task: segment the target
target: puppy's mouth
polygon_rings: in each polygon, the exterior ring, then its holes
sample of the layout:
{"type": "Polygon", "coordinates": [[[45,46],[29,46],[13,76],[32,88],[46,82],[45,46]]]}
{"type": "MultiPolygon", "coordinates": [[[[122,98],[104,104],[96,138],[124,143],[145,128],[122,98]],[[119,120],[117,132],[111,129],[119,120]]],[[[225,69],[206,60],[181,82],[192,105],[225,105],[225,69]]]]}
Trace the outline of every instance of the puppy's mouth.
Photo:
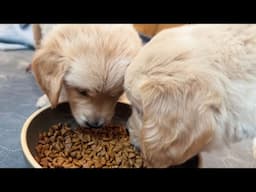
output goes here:
{"type": "Polygon", "coordinates": [[[137,152],[141,153],[141,150],[139,146],[135,145],[132,144],[132,145],[137,152]]]}
{"type": "MultiPolygon", "coordinates": [[[[135,143],[137,142],[131,142],[130,140],[131,145],[133,146],[136,151],[140,153],[141,151],[140,147],[138,147],[140,146],[135,143]]],[[[129,138],[130,136],[131,138],[130,134],[129,129],[126,123],[125,128],[126,132],[129,138]]]]}
{"type": "Polygon", "coordinates": [[[126,125],[125,129],[128,136],[130,136],[130,134],[127,126],[126,125]]]}
{"type": "Polygon", "coordinates": [[[93,120],[88,120],[88,118],[86,116],[82,115],[75,115],[74,113],[73,118],[74,116],[75,120],[80,127],[83,128],[92,128],[96,129],[97,127],[97,129],[103,127],[104,125],[104,121],[102,120],[97,120],[91,121],[93,120]]]}
{"type": "Polygon", "coordinates": [[[101,129],[101,128],[105,127],[105,124],[101,124],[86,122],[82,122],[84,123],[78,123],[81,128],[97,129],[101,129]]]}
{"type": "Polygon", "coordinates": [[[95,121],[90,121],[85,118],[81,119],[78,119],[77,121],[80,126],[80,127],[87,128],[96,129],[100,129],[104,127],[105,125],[106,127],[106,124],[104,120],[103,119],[93,120],[95,121]]]}
{"type": "Polygon", "coordinates": [[[96,122],[92,122],[86,121],[88,122],[85,122],[86,127],[91,128],[97,129],[102,128],[104,127],[104,123],[96,122]]]}

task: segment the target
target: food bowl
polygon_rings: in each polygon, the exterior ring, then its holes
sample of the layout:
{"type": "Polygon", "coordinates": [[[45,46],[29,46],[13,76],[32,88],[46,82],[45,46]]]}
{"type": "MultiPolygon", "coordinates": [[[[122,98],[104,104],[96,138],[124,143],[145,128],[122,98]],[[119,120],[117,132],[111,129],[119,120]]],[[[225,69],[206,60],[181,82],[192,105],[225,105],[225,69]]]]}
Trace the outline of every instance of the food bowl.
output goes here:
{"type": "MultiPolygon", "coordinates": [[[[21,144],[24,156],[26,161],[30,167],[37,168],[42,168],[42,166],[38,163],[34,157],[36,156],[36,152],[35,148],[39,139],[39,133],[47,130],[53,125],[59,123],[68,123],[73,127],[78,126],[73,117],[72,116],[68,103],[60,103],[54,110],[49,106],[40,109],[33,113],[26,121],[23,126],[21,133],[21,144]]],[[[128,119],[131,114],[131,110],[130,105],[124,103],[118,102],[116,106],[115,113],[112,123],[114,125],[121,125],[125,126],[128,119]]],[[[199,154],[181,165],[175,167],[180,167],[195,168],[200,167],[201,160],[199,154]]]]}

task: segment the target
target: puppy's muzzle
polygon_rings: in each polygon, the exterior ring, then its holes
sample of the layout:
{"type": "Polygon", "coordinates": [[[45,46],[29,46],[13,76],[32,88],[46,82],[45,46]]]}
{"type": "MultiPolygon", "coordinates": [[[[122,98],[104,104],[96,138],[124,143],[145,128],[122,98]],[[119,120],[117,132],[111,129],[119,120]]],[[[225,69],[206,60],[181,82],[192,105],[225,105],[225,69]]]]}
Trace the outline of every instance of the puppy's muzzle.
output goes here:
{"type": "Polygon", "coordinates": [[[87,126],[90,128],[99,128],[103,127],[104,123],[104,122],[99,121],[95,121],[91,122],[90,121],[86,121],[85,124],[87,126]]]}

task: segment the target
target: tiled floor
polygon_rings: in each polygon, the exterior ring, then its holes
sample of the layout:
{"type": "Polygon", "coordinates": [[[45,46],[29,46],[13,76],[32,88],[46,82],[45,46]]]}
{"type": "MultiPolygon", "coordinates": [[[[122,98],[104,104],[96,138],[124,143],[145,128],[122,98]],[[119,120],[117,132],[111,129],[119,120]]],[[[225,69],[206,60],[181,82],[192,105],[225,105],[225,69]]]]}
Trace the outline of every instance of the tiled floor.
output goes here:
{"type": "MultiPolygon", "coordinates": [[[[28,167],[23,157],[20,145],[20,134],[21,128],[26,119],[32,112],[36,110],[35,104],[38,97],[42,95],[36,84],[31,73],[27,73],[25,69],[31,59],[33,52],[31,51],[12,51],[10,52],[0,52],[0,168],[24,168],[28,167]]],[[[251,148],[251,141],[245,141],[232,146],[230,150],[221,150],[209,153],[202,153],[202,167],[219,168],[227,167],[230,168],[248,168],[252,167],[256,168],[256,160],[252,159],[251,148]]]]}
{"type": "Polygon", "coordinates": [[[41,95],[40,91],[34,81],[32,74],[25,71],[26,66],[30,63],[31,58],[33,51],[12,51],[10,52],[0,52],[0,168],[22,168],[27,166],[23,158],[23,154],[21,150],[20,141],[20,132],[23,124],[28,116],[35,110],[36,110],[35,105],[37,98],[41,95]]]}

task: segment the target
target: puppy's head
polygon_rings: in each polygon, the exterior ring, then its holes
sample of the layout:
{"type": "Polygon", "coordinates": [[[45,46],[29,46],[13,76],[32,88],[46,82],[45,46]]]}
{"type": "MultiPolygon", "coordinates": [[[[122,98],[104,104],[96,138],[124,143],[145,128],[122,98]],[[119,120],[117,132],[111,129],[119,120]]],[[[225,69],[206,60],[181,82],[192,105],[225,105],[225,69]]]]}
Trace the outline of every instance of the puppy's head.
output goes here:
{"type": "Polygon", "coordinates": [[[193,62],[198,62],[198,60],[190,59],[191,55],[186,53],[175,55],[179,52],[165,52],[167,49],[166,44],[157,42],[157,46],[152,42],[145,46],[127,69],[125,77],[125,85],[126,94],[132,105],[133,111],[127,125],[130,135],[131,142],[140,149],[149,167],[166,167],[181,164],[200,152],[211,140],[214,136],[214,131],[216,127],[216,115],[220,114],[221,102],[220,92],[215,89],[217,85],[215,85],[216,81],[212,81],[212,72],[199,67],[193,66],[193,62]]]}
{"type": "Polygon", "coordinates": [[[124,74],[128,66],[133,58],[137,53],[141,46],[141,40],[132,25],[109,25],[105,24],[101,25],[58,25],[45,37],[40,48],[36,53],[33,59],[32,68],[36,79],[41,88],[47,95],[53,108],[57,106],[62,88],[66,91],[73,115],[77,121],[81,126],[94,127],[99,127],[105,124],[109,123],[114,113],[115,106],[118,99],[123,92],[123,88],[124,74]]]}

